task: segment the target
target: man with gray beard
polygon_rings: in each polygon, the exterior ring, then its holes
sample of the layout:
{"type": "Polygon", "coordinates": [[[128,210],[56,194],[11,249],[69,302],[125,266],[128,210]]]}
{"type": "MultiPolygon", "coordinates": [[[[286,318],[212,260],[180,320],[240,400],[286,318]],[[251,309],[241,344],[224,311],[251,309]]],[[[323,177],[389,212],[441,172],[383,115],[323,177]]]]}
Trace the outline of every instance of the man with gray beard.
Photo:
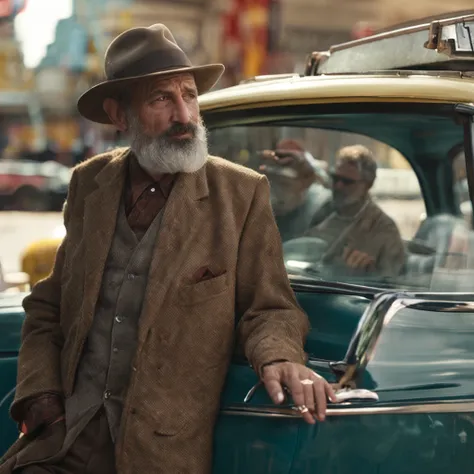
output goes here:
{"type": "Polygon", "coordinates": [[[78,108],[83,117],[98,123],[111,124],[130,137],[131,146],[92,158],[74,168],[64,211],[66,235],[60,246],[52,273],[35,286],[24,302],[25,314],[18,368],[18,384],[10,412],[23,434],[0,461],[0,473],[46,474],[178,473],[207,474],[211,471],[213,432],[222,390],[236,340],[241,347],[275,403],[283,403],[286,386],[305,421],[312,424],[325,419],[326,399],[336,400],[328,382],[305,366],[304,342],[309,322],[299,307],[287,279],[279,235],[271,209],[268,181],[264,176],[208,154],[205,129],[201,121],[197,96],[214,86],[225,68],[219,64],[194,67],[163,24],[125,31],[110,44],[105,57],[106,80],[90,89],[79,99],[78,108]]]}
{"type": "Polygon", "coordinates": [[[327,248],[322,257],[323,262],[340,269],[346,275],[363,275],[367,273],[374,272],[382,276],[395,276],[400,273],[405,263],[405,249],[400,233],[395,223],[371,198],[369,192],[376,178],[377,164],[371,151],[363,145],[346,146],[338,152],[335,171],[331,174],[332,200],[322,207],[313,218],[312,228],[306,232],[307,236],[319,238],[327,243],[327,248]]]}

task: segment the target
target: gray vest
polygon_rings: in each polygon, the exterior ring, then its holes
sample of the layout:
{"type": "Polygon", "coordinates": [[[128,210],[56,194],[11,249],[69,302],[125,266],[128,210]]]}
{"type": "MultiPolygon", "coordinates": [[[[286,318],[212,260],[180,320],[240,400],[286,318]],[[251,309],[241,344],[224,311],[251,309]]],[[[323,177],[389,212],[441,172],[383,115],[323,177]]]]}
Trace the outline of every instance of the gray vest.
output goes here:
{"type": "Polygon", "coordinates": [[[123,202],[119,210],[115,232],[104,270],[100,293],[92,326],[87,339],[78,369],[75,387],[72,396],[66,400],[66,421],[68,430],[79,431],[103,405],[109,424],[112,438],[115,442],[119,428],[123,403],[128,386],[133,358],[136,350],[139,318],[148,278],[148,272],[160,225],[163,209],[157,216],[140,241],[127,223],[123,202]]]}

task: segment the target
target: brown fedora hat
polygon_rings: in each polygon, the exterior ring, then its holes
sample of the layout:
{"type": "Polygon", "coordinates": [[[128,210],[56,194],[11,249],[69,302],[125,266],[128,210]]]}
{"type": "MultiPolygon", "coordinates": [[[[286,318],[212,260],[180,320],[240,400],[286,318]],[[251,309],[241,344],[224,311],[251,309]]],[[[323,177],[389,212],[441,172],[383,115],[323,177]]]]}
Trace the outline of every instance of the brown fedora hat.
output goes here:
{"type": "Polygon", "coordinates": [[[78,109],[81,115],[94,122],[105,124],[111,124],[110,120],[103,107],[103,99],[116,97],[125,87],[129,88],[131,82],[135,82],[150,76],[170,76],[180,73],[193,73],[199,94],[206,92],[214,86],[224,71],[224,66],[220,64],[213,64],[201,66],[193,66],[184,52],[177,44],[169,29],[164,24],[156,24],[149,27],[139,27],[130,29],[124,32],[112,41],[105,54],[105,72],[106,80],[92,87],[81,96],[78,101],[78,109]]]}

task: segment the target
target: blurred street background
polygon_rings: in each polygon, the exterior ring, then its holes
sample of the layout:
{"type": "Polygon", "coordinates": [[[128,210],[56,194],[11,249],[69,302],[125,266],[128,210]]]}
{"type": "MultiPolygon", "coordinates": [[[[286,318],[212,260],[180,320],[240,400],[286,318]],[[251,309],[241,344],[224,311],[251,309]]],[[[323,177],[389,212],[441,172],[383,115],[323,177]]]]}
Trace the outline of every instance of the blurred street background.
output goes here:
{"type": "MultiPolygon", "coordinates": [[[[0,0],[0,210],[0,259],[5,271],[18,271],[20,267],[20,253],[29,242],[52,235],[61,223],[60,212],[68,181],[70,168],[86,158],[117,145],[117,137],[112,127],[95,125],[81,118],[76,111],[76,101],[80,94],[103,78],[103,58],[106,47],[117,34],[133,26],[147,26],[159,22],[166,24],[194,63],[223,62],[227,70],[218,87],[227,87],[258,74],[302,72],[306,56],[313,50],[323,51],[333,44],[370,35],[378,30],[425,16],[464,10],[473,7],[470,0],[455,0],[448,2],[437,0],[398,1],[384,0],[0,0]],[[11,209],[33,211],[37,213],[7,212],[11,209]],[[46,183],[48,187],[47,193],[37,191],[46,183]]],[[[411,222],[417,225],[424,210],[421,200],[415,206],[409,200],[405,210],[392,211],[406,213],[409,235],[411,222]]],[[[407,164],[393,151],[381,151],[381,158],[389,169],[403,169],[407,164]]],[[[322,140],[319,159],[326,159],[340,144],[322,140]]]]}

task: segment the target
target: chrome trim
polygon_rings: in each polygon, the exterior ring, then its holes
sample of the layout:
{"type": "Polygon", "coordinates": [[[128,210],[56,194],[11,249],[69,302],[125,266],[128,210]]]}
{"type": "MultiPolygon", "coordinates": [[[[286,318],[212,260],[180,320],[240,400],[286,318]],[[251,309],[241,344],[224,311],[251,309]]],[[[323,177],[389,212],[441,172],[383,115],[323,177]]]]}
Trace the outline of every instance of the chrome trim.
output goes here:
{"type": "Polygon", "coordinates": [[[244,399],[244,403],[248,403],[252,399],[258,388],[262,385],[263,385],[262,381],[259,381],[249,390],[244,399]]]}
{"type": "MultiPolygon", "coordinates": [[[[474,413],[474,400],[461,400],[452,402],[440,402],[424,404],[414,404],[399,406],[386,406],[352,407],[350,403],[341,403],[340,407],[335,409],[333,404],[327,409],[326,416],[349,416],[366,415],[389,414],[419,414],[442,413],[474,413]]],[[[300,418],[301,415],[296,411],[295,407],[252,407],[240,405],[232,405],[221,410],[221,414],[233,416],[249,416],[260,417],[283,418],[300,418]]]]}

